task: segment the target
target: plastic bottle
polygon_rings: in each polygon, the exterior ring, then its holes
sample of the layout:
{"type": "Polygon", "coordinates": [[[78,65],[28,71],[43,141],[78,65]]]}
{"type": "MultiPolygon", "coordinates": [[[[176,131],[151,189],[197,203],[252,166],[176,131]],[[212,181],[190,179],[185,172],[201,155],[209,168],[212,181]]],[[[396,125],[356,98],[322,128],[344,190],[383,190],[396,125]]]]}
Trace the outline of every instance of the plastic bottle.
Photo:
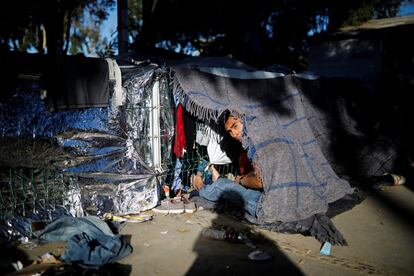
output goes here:
{"type": "Polygon", "coordinates": [[[170,190],[169,186],[165,185],[164,184],[163,189],[164,193],[167,200],[168,199],[169,201],[170,197],[170,190]]]}
{"type": "Polygon", "coordinates": [[[206,228],[202,230],[201,235],[206,238],[217,240],[222,240],[235,243],[238,242],[243,242],[244,238],[243,234],[230,227],[229,227],[225,229],[227,230],[220,230],[216,229],[206,228]]]}
{"type": "Polygon", "coordinates": [[[202,237],[209,238],[207,239],[221,240],[225,240],[226,238],[226,234],[224,230],[220,230],[208,228],[204,228],[201,233],[202,237]]]}

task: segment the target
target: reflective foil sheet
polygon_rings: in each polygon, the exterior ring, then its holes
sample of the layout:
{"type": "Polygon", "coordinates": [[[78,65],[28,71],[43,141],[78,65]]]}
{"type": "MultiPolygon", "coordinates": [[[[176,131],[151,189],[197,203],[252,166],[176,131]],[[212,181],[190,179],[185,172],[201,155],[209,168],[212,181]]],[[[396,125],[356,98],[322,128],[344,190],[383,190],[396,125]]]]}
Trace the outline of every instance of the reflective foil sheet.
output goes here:
{"type": "Polygon", "coordinates": [[[36,83],[19,87],[9,95],[1,98],[0,105],[0,187],[0,210],[2,218],[7,218],[6,214],[21,215],[26,218],[27,213],[42,209],[49,210],[62,206],[70,215],[77,216],[92,214],[100,216],[107,212],[118,214],[134,213],[150,209],[156,206],[159,200],[159,188],[160,174],[153,169],[152,133],[154,126],[149,127],[153,109],[152,89],[155,81],[159,81],[160,109],[159,113],[161,144],[161,165],[170,163],[172,137],[174,132],[173,123],[173,110],[167,74],[155,66],[151,65],[134,69],[123,76],[123,85],[125,92],[125,105],[117,107],[109,103],[107,107],[51,112],[47,109],[42,91],[36,83]],[[45,179],[35,174],[41,170],[61,173],[65,177],[45,179]],[[26,204],[28,191],[35,197],[30,206],[26,204]],[[47,205],[41,204],[53,197],[57,200],[47,205]],[[61,189],[44,189],[40,192],[39,187],[53,187],[61,189]],[[25,176],[19,177],[21,167],[25,176]],[[21,192],[16,193],[17,186],[21,192]]]}

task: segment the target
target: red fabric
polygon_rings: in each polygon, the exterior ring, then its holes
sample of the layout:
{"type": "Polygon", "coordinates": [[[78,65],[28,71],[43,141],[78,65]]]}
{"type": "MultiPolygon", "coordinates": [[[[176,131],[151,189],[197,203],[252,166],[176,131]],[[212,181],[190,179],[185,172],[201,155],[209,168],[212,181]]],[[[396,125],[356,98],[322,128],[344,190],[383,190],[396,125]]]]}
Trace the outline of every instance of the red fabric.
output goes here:
{"type": "Polygon", "coordinates": [[[239,169],[240,175],[244,175],[249,173],[250,172],[254,169],[248,158],[247,153],[246,151],[243,151],[240,156],[239,161],[239,169]]]}
{"type": "Polygon", "coordinates": [[[174,146],[173,151],[178,158],[181,158],[183,151],[184,148],[186,148],[186,141],[184,129],[183,112],[182,105],[178,104],[177,108],[176,119],[175,133],[174,146]]]}

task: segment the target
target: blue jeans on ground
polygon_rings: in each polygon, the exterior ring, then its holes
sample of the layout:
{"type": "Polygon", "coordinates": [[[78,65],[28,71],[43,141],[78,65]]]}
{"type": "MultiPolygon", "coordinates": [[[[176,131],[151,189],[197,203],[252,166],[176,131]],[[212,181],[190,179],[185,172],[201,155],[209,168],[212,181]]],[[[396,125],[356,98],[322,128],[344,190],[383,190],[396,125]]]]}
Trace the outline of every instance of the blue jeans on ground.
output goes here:
{"type": "Polygon", "coordinates": [[[256,214],[257,203],[261,195],[261,192],[257,190],[249,189],[226,178],[220,178],[216,180],[216,181],[209,185],[204,185],[199,191],[199,195],[204,198],[210,201],[216,202],[223,199],[227,200],[233,204],[237,206],[242,208],[252,216],[255,216],[256,214]]]}

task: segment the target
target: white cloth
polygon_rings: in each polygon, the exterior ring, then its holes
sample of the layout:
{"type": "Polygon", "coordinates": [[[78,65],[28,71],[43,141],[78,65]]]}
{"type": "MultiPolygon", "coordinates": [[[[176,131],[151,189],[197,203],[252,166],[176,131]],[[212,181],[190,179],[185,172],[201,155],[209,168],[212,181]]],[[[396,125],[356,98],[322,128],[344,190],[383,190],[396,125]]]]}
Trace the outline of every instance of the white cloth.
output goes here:
{"type": "Polygon", "coordinates": [[[218,165],[223,164],[227,164],[232,163],[230,159],[226,154],[226,153],[221,150],[220,143],[222,136],[206,125],[203,125],[198,128],[196,135],[196,142],[201,145],[207,146],[207,151],[209,158],[209,164],[214,164],[218,165]]]}
{"type": "Polygon", "coordinates": [[[114,105],[115,103],[115,106],[121,106],[124,104],[125,100],[125,93],[122,86],[122,78],[121,71],[116,61],[112,59],[108,58],[106,60],[108,64],[109,74],[109,80],[115,82],[114,89],[113,98],[112,96],[113,102],[114,105]]]}

